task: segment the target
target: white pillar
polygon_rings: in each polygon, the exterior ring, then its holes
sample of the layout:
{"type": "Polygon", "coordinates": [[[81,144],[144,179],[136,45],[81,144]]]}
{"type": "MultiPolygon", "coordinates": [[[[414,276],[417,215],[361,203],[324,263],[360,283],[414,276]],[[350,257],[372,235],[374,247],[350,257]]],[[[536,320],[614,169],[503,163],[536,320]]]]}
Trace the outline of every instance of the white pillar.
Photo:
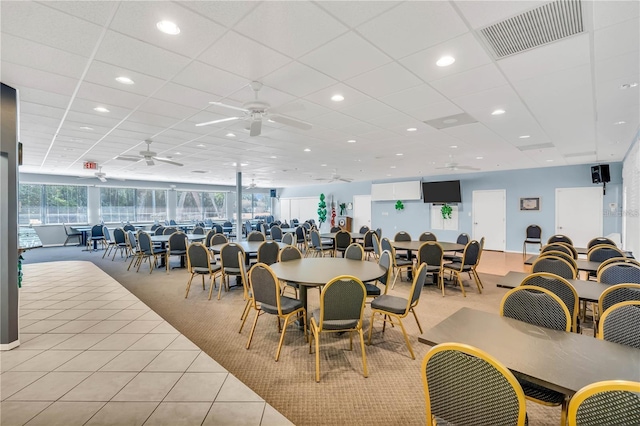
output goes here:
{"type": "Polygon", "coordinates": [[[88,223],[91,225],[99,224],[101,221],[100,194],[100,188],[93,186],[87,186],[87,207],[88,223]]]}
{"type": "Polygon", "coordinates": [[[237,207],[236,205],[237,214],[236,229],[237,241],[242,241],[242,173],[237,171],[236,180],[237,207]]]}
{"type": "Polygon", "coordinates": [[[177,192],[174,188],[167,191],[167,202],[166,211],[167,215],[166,220],[172,219],[177,220],[177,192]]]}

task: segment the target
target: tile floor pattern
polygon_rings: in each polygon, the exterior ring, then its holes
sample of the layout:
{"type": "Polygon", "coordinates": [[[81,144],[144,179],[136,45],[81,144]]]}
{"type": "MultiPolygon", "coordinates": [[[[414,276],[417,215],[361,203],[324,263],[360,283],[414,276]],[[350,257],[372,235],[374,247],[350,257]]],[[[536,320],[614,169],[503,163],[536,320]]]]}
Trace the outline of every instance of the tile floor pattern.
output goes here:
{"type": "Polygon", "coordinates": [[[43,263],[24,266],[25,280],[20,293],[20,347],[0,354],[0,422],[3,426],[24,425],[173,425],[292,425],[287,419],[170,325],[116,281],[91,263],[74,261],[43,263]]]}

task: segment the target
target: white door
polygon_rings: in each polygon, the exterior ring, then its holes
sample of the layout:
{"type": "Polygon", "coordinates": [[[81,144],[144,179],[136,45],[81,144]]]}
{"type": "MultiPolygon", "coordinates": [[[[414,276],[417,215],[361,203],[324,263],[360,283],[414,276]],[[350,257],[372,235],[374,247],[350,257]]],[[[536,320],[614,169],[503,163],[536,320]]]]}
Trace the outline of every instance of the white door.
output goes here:
{"type": "Polygon", "coordinates": [[[504,251],[506,247],[506,190],[481,190],[472,192],[472,238],[478,241],[483,237],[485,238],[484,248],[488,250],[504,251]]]}
{"type": "Polygon", "coordinates": [[[556,210],[555,233],[568,236],[573,242],[575,247],[586,247],[588,242],[593,238],[598,237],[603,235],[603,192],[602,187],[596,187],[566,188],[556,188],[556,210]]]}
{"type": "Polygon", "coordinates": [[[353,226],[352,231],[357,232],[364,224],[371,229],[371,195],[354,195],[353,212],[353,226]]]}

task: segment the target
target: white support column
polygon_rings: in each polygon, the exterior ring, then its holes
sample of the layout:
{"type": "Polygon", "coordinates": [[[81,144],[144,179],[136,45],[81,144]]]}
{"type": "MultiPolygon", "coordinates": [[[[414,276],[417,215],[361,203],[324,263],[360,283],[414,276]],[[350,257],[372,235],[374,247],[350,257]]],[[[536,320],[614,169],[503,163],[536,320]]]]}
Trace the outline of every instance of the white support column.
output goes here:
{"type": "Polygon", "coordinates": [[[177,220],[177,192],[174,188],[167,191],[167,215],[166,220],[172,219],[177,220]]]}
{"type": "Polygon", "coordinates": [[[236,180],[236,185],[237,203],[236,208],[237,212],[236,229],[237,241],[242,241],[242,173],[237,171],[236,180]]]}
{"type": "Polygon", "coordinates": [[[91,225],[99,224],[101,221],[100,196],[100,188],[93,186],[87,186],[87,207],[88,223],[91,225]]]}

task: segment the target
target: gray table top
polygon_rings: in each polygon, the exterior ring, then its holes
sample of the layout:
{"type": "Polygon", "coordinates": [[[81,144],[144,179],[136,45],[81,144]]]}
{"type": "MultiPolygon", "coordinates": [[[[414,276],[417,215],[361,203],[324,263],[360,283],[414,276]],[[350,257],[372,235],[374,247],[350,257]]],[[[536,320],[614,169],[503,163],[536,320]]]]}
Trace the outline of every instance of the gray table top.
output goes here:
{"type": "MultiPolygon", "coordinates": [[[[597,302],[602,292],[612,285],[590,281],[575,279],[568,279],[567,281],[574,287],[578,295],[579,299],[591,302],[597,302]]],[[[518,287],[524,278],[531,274],[528,273],[511,271],[503,277],[498,279],[497,287],[512,288],[518,287]]]]}
{"type": "MultiPolygon", "coordinates": [[[[576,259],[576,263],[579,271],[596,272],[601,262],[589,261],[585,259],[576,259]]],[[[530,257],[526,259],[524,263],[527,265],[531,265],[537,260],[538,256],[536,255],[530,257]]]]}
{"type": "MultiPolygon", "coordinates": [[[[168,242],[171,235],[151,235],[151,241],[154,242],[159,242],[164,243],[168,242]]],[[[199,234],[184,234],[186,235],[188,240],[191,241],[200,241],[205,239],[207,235],[199,234]]]]}
{"type": "MultiPolygon", "coordinates": [[[[264,242],[260,241],[242,241],[238,242],[233,243],[241,246],[246,254],[256,254],[260,246],[264,242]]],[[[210,247],[215,253],[219,253],[221,249],[225,244],[217,244],[210,247]]],[[[280,246],[280,250],[288,245],[283,243],[278,242],[279,248],[280,246]]]]}
{"type": "MultiPolygon", "coordinates": [[[[413,250],[417,251],[425,241],[417,241],[391,241],[392,246],[397,249],[404,250],[413,250]]],[[[464,251],[465,245],[449,242],[437,241],[443,249],[443,251],[464,251]]]]}
{"type": "Polygon", "coordinates": [[[462,308],[420,336],[418,341],[431,345],[447,342],[457,342],[471,345],[485,351],[497,359],[516,374],[542,386],[570,395],[588,384],[606,380],[623,380],[640,381],[640,350],[631,347],[597,339],[591,336],[540,327],[506,317],[469,308],[462,308]]]}
{"type": "Polygon", "coordinates": [[[324,257],[326,258],[309,258],[284,262],[279,262],[270,266],[279,279],[309,286],[316,286],[325,284],[332,279],[341,275],[351,275],[356,277],[364,282],[376,280],[385,274],[386,270],[374,262],[353,260],[341,258],[324,257]]]}

